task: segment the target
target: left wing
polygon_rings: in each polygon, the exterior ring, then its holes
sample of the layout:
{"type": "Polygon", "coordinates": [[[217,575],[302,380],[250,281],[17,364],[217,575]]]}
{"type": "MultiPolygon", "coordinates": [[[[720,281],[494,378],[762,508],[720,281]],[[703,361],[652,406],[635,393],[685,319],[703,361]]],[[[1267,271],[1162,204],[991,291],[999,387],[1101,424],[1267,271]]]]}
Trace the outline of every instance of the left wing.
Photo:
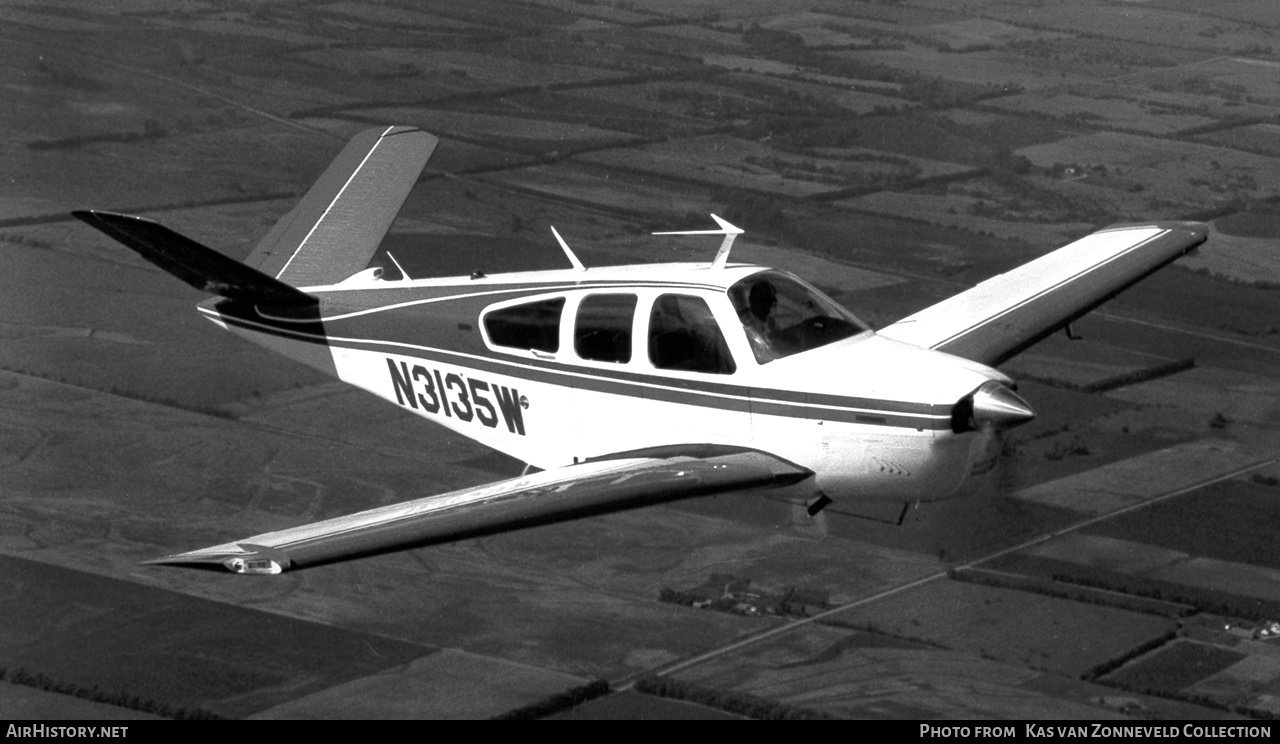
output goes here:
{"type": "Polygon", "coordinates": [[[999,364],[1081,316],[1206,240],[1208,227],[1200,223],[1181,222],[1159,224],[1118,226],[1099,231],[908,317],[879,331],[880,335],[991,365],[999,364]]]}
{"type": "Polygon", "coordinates": [[[219,565],[235,573],[276,574],[287,569],[447,540],[490,533],[685,498],[756,487],[789,485],[811,477],[812,471],[759,451],[722,447],[707,447],[692,455],[642,456],[592,461],[494,483],[396,504],[252,537],[230,543],[148,561],[152,564],[219,565]]]}

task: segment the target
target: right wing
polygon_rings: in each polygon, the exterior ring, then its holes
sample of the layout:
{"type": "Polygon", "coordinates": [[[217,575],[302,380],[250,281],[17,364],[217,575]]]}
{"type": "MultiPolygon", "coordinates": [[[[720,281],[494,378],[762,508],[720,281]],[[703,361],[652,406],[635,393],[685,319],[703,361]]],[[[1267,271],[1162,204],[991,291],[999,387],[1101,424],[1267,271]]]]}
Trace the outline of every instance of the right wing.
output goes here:
{"type": "Polygon", "coordinates": [[[150,561],[151,564],[220,565],[235,573],[274,574],[292,568],[449,540],[492,533],[678,499],[757,487],[789,485],[813,476],[811,471],[760,451],[708,446],[689,449],[690,456],[664,453],[592,461],[489,484],[387,506],[150,561]]]}
{"type": "Polygon", "coordinates": [[[439,141],[435,136],[412,127],[396,126],[367,129],[353,138],[293,210],[280,219],[249,255],[245,263],[281,281],[297,287],[335,284],[364,269],[380,244],[439,141]]]}
{"type": "Polygon", "coordinates": [[[1118,226],[1099,231],[967,290],[878,331],[879,335],[995,366],[1068,324],[1161,267],[1207,240],[1207,227],[1201,223],[1173,223],[1118,226]]]}

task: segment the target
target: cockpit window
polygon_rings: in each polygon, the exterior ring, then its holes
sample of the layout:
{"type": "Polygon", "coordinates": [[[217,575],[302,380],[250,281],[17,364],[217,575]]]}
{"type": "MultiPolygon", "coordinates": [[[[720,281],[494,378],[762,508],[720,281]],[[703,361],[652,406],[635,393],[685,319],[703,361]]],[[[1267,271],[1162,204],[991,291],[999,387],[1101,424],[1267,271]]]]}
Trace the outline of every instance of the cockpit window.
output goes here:
{"type": "Polygon", "coordinates": [[[559,297],[521,304],[490,311],[482,320],[491,344],[498,346],[555,353],[559,346],[559,330],[565,298],[559,297]]]}
{"type": "Polygon", "coordinates": [[[720,329],[706,302],[700,297],[683,295],[667,294],[658,297],[653,306],[650,318],[648,347],[650,360],[656,368],[720,374],[732,374],[736,367],[720,329]]]}
{"type": "Polygon", "coordinates": [[[622,363],[630,362],[632,352],[632,326],[638,296],[630,294],[594,294],[584,298],[578,308],[574,332],[574,350],[580,358],[586,360],[622,363]]]}
{"type": "Polygon", "coordinates": [[[738,315],[757,361],[761,364],[819,347],[859,334],[869,329],[837,303],[794,277],[778,272],[767,271],[752,275],[729,288],[729,296],[738,315]]]}

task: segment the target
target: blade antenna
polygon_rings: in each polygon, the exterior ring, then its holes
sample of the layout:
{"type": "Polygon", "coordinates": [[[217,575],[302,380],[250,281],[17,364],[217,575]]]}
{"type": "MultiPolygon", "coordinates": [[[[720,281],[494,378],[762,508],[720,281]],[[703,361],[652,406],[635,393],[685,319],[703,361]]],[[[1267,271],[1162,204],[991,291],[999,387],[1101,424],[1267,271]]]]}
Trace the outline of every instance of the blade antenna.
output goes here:
{"type": "Polygon", "coordinates": [[[396,267],[400,272],[402,276],[403,280],[411,281],[411,278],[394,257],[388,250],[387,255],[396,267]]]}
{"type": "Polygon", "coordinates": [[[554,226],[550,226],[551,231],[562,249],[568,258],[573,267],[577,271],[586,271],[586,267],[582,264],[564,240],[556,230],[554,226]]]}
{"type": "Polygon", "coordinates": [[[726,265],[730,250],[737,236],[744,233],[744,230],[733,225],[715,214],[710,215],[720,226],[720,230],[686,231],[657,232],[653,235],[723,235],[724,239],[709,267],[711,269],[721,269],[726,265]]]}

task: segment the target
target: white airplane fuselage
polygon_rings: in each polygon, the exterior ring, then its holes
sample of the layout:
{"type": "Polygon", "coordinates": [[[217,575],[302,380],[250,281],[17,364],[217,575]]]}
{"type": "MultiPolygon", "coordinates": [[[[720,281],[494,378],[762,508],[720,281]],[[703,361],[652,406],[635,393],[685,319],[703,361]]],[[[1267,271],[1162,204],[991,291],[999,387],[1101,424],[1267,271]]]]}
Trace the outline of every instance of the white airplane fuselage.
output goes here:
{"type": "MultiPolygon", "coordinates": [[[[718,229],[663,234],[720,236],[721,244],[710,262],[586,268],[553,227],[569,270],[411,279],[387,251],[401,278],[389,282],[370,264],[440,140],[411,126],[382,126],[357,133],[291,211],[277,221],[242,263],[147,218],[83,209],[72,215],[199,291],[218,296],[200,304],[200,313],[222,327],[369,392],[398,407],[544,470],[445,493],[428,492],[411,499],[158,558],[160,565],[219,565],[240,573],[269,574],[337,560],[707,495],[761,489],[815,514],[832,500],[930,501],[955,494],[968,474],[991,469],[993,433],[1024,423],[1036,415],[997,366],[1207,240],[1207,226],[1180,222],[1117,225],[1096,232],[875,331],[822,293],[786,272],[727,262],[741,229],[712,214],[718,229]]],[[[503,259],[474,254],[477,263],[503,259]]]]}
{"type": "Polygon", "coordinates": [[[368,271],[336,286],[302,288],[320,299],[319,320],[282,317],[239,303],[211,300],[200,311],[216,323],[383,398],[393,404],[539,468],[550,469],[605,456],[683,445],[708,445],[762,450],[813,471],[815,490],[831,498],[903,502],[936,500],[954,494],[987,446],[963,401],[985,385],[1010,383],[1002,373],[984,365],[884,338],[867,329],[849,329],[846,337],[778,358],[760,362],[730,295],[734,285],[762,275],[780,282],[795,278],[746,265],[709,270],[706,264],[670,264],[409,281],[382,281],[368,271]],[[691,314],[719,329],[722,341],[709,362],[676,360],[662,346],[688,342],[684,336],[658,328],[661,323],[686,322],[691,314]],[[601,346],[601,328],[610,332],[601,346]]]}

